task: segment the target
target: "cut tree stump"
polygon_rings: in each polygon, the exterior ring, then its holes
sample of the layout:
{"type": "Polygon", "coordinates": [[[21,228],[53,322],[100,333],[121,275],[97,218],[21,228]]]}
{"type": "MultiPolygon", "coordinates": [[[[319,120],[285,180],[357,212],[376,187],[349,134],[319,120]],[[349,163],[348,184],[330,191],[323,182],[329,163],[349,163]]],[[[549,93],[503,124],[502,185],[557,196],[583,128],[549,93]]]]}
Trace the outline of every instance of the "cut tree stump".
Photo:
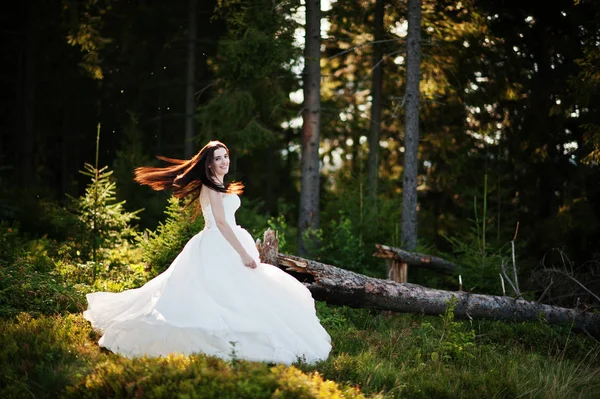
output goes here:
{"type": "MultiPolygon", "coordinates": [[[[291,255],[279,254],[272,248],[266,249],[263,243],[261,253],[269,253],[269,262],[291,274],[306,285],[315,299],[325,301],[331,304],[417,314],[438,315],[444,313],[450,300],[456,298],[454,312],[456,317],[472,319],[487,319],[511,321],[536,321],[543,320],[554,325],[570,325],[576,329],[583,330],[600,339],[600,314],[586,312],[576,309],[564,308],[503,296],[482,295],[465,292],[455,292],[428,288],[415,284],[401,283],[370,277],[319,262],[291,255]]],[[[265,239],[265,243],[273,244],[273,239],[265,239]]]]}

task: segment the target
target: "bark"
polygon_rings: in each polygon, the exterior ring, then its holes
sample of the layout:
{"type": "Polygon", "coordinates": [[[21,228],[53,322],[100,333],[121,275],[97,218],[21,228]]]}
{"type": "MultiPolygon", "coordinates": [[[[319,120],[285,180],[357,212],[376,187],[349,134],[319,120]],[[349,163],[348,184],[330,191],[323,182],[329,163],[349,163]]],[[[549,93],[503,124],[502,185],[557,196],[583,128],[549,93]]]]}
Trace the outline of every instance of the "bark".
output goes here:
{"type": "Polygon", "coordinates": [[[444,259],[430,255],[405,251],[401,249],[380,244],[376,244],[377,251],[375,252],[373,256],[383,258],[394,259],[412,266],[416,266],[434,269],[445,272],[454,272],[456,269],[456,265],[444,259]]]}
{"type": "MultiPolygon", "coordinates": [[[[71,130],[71,108],[68,103],[64,104],[63,115],[62,137],[61,144],[61,192],[75,195],[77,194],[71,192],[71,186],[70,165],[72,158],[72,154],[69,150],[70,146],[70,137],[69,133],[71,130]]],[[[65,200],[69,197],[65,196],[65,200]]]]}
{"type": "Polygon", "coordinates": [[[24,94],[18,97],[21,99],[19,125],[19,160],[20,184],[24,187],[28,187],[33,183],[35,166],[34,147],[35,140],[34,133],[35,109],[36,65],[36,58],[38,39],[38,33],[39,13],[37,1],[29,0],[27,3],[27,22],[25,36],[25,45],[23,61],[24,69],[22,76],[22,85],[20,89],[24,94]]]}
{"type": "Polygon", "coordinates": [[[306,254],[308,249],[308,243],[304,234],[309,229],[319,229],[319,154],[320,132],[320,20],[321,16],[320,5],[320,0],[306,0],[306,25],[305,48],[304,52],[305,66],[303,81],[303,91],[304,97],[301,165],[301,182],[300,203],[298,227],[298,250],[300,254],[306,254]]]}
{"type": "Polygon", "coordinates": [[[600,314],[587,313],[576,309],[562,308],[504,296],[493,296],[433,289],[407,283],[400,284],[392,281],[368,277],[329,265],[291,255],[279,254],[277,258],[279,266],[303,280],[316,300],[323,300],[332,304],[416,314],[439,315],[445,312],[448,302],[455,297],[457,301],[454,311],[456,318],[487,319],[519,322],[544,320],[552,325],[570,325],[574,328],[586,331],[596,337],[600,337],[600,314]]]}
{"type": "Polygon", "coordinates": [[[408,0],[408,22],[407,45],[407,76],[405,100],[405,125],[403,187],[402,218],[401,228],[403,246],[410,251],[417,247],[417,178],[419,131],[419,108],[420,59],[420,34],[421,12],[421,0],[408,0]]]}
{"type": "Polygon", "coordinates": [[[331,304],[415,314],[439,315],[445,312],[449,301],[456,298],[454,313],[456,317],[472,319],[487,319],[519,322],[544,320],[552,325],[569,325],[576,329],[583,330],[600,339],[600,315],[579,310],[559,307],[503,296],[494,296],[475,294],[461,291],[454,292],[423,287],[415,284],[401,283],[370,277],[329,265],[295,256],[278,253],[278,241],[274,231],[269,229],[264,236],[264,244],[257,240],[257,246],[263,263],[268,263],[279,267],[304,283],[311,292],[314,298],[331,304]]]}
{"type": "Polygon", "coordinates": [[[374,18],[374,46],[373,61],[372,84],[371,95],[372,99],[370,125],[370,131],[368,144],[369,148],[369,152],[367,169],[368,185],[368,196],[374,207],[378,188],[379,148],[381,125],[381,100],[382,98],[383,58],[382,44],[384,29],[384,0],[376,0],[374,18]]]}
{"type": "Polygon", "coordinates": [[[188,39],[187,69],[186,82],[186,114],[185,129],[184,152],[184,158],[189,159],[193,156],[194,150],[193,138],[194,134],[195,93],[195,73],[196,69],[195,62],[196,21],[196,10],[197,0],[189,0],[189,16],[188,39]]]}

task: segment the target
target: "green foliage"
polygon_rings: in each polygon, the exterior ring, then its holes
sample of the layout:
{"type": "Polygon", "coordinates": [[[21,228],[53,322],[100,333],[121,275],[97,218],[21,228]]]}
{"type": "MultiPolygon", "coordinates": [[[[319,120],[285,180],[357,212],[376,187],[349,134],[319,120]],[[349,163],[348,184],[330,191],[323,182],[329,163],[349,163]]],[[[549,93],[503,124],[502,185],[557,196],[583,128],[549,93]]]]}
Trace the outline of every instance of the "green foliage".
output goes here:
{"type": "Polygon", "coordinates": [[[201,356],[191,356],[172,355],[162,358],[134,359],[117,358],[98,365],[88,376],[73,387],[69,388],[67,397],[80,398],[101,398],[105,397],[120,398],[139,396],[154,398],[171,397],[176,392],[180,397],[225,398],[284,398],[288,399],[329,398],[365,398],[357,389],[339,386],[334,381],[326,381],[317,373],[306,374],[294,367],[275,366],[270,367],[263,363],[254,363],[239,361],[231,364],[218,359],[201,356]]]}
{"type": "Polygon", "coordinates": [[[61,275],[54,270],[54,263],[49,254],[52,244],[45,240],[36,240],[27,242],[12,240],[12,254],[2,254],[2,264],[0,268],[0,317],[4,318],[16,315],[21,312],[29,312],[33,314],[63,314],[67,312],[77,312],[82,310],[84,301],[82,294],[71,286],[65,283],[61,275]]]}
{"type": "MultiPolygon", "coordinates": [[[[171,397],[176,394],[192,397],[244,398],[276,397],[287,398],[348,398],[515,397],[525,393],[534,398],[591,397],[599,388],[600,349],[595,342],[585,336],[575,334],[567,328],[550,326],[545,323],[511,323],[488,321],[459,322],[454,320],[452,301],[443,317],[389,314],[366,310],[330,306],[318,301],[316,305],[319,318],[332,337],[333,349],[329,359],[316,365],[299,364],[290,368],[236,360],[227,362],[201,355],[154,358],[127,359],[101,351],[96,342],[99,337],[80,315],[42,316],[35,318],[23,313],[13,320],[0,320],[0,356],[2,381],[0,397],[20,397],[30,393],[40,398],[51,397],[171,397]],[[354,388],[360,386],[362,394],[354,388]]],[[[36,262],[38,274],[50,278],[53,264],[42,259],[36,262]]],[[[115,268],[112,276],[99,274],[96,281],[126,279],[123,269],[115,268]]],[[[43,254],[42,242],[23,251],[43,254]]],[[[52,298],[52,291],[40,290],[40,299],[52,298]]],[[[60,303],[54,303],[55,310],[41,313],[63,313],[60,303]]],[[[123,252],[131,251],[129,257],[134,258],[137,252],[122,247],[123,252]]],[[[143,278],[143,270],[134,268],[133,272],[143,278]]],[[[30,306],[21,306],[23,311],[36,310],[30,306]]],[[[70,310],[80,312],[82,307],[70,310]]]]}
{"type": "Polygon", "coordinates": [[[338,266],[348,270],[356,271],[361,273],[365,271],[365,251],[359,237],[355,235],[351,220],[340,212],[339,219],[330,220],[326,229],[324,229],[319,253],[319,257],[323,262],[338,266]]]}
{"type": "Polygon", "coordinates": [[[72,0],[62,0],[63,13],[68,14],[70,22],[69,33],[66,38],[68,44],[79,49],[82,54],[82,58],[79,65],[86,73],[90,77],[96,80],[102,80],[104,76],[102,68],[102,61],[101,52],[112,40],[108,38],[102,37],[100,32],[104,24],[103,16],[111,7],[109,0],[100,1],[96,0],[90,0],[73,2],[72,0]]]}
{"type": "Polygon", "coordinates": [[[598,368],[600,364],[600,349],[594,341],[582,335],[576,335],[564,329],[537,323],[511,323],[491,321],[456,322],[453,318],[450,305],[443,317],[390,314],[360,309],[328,306],[317,303],[318,315],[331,335],[334,348],[328,360],[316,366],[302,365],[304,371],[317,370],[326,378],[358,385],[365,394],[381,393],[385,398],[432,398],[487,397],[513,398],[525,394],[531,398],[593,397],[600,384],[598,368]],[[537,342],[533,352],[528,342],[537,342]],[[461,351],[460,346],[466,342],[468,349],[461,351]]]}
{"type": "MultiPolygon", "coordinates": [[[[259,146],[268,144],[273,138],[272,131],[259,121],[256,101],[251,92],[246,90],[233,89],[225,90],[207,104],[201,107],[198,117],[202,124],[202,132],[212,132],[211,136],[227,143],[231,147],[242,153],[255,149],[259,146]]],[[[205,141],[210,137],[206,133],[200,141],[205,141]]]]}
{"type": "Polygon", "coordinates": [[[295,112],[290,106],[289,92],[297,87],[297,78],[290,72],[291,65],[295,64],[300,51],[294,46],[294,32],[299,25],[290,17],[296,6],[295,1],[281,1],[276,6],[269,0],[252,1],[240,0],[219,2],[217,13],[227,23],[228,31],[226,37],[220,40],[216,60],[210,62],[216,76],[215,95],[207,102],[199,107],[198,117],[201,127],[202,135],[198,139],[203,143],[210,139],[218,139],[225,142],[238,153],[244,154],[270,144],[278,137],[274,134],[281,130],[281,124],[293,116],[295,112]]]}
{"type": "Polygon", "coordinates": [[[201,355],[190,356],[174,355],[158,358],[142,358],[130,359],[107,354],[99,349],[96,342],[98,336],[81,316],[49,317],[33,318],[26,314],[21,314],[13,321],[0,321],[0,334],[2,341],[0,348],[1,374],[3,383],[0,387],[0,396],[5,397],[23,397],[29,394],[40,398],[67,397],[79,398],[170,397],[234,398],[331,399],[352,398],[357,399],[366,397],[356,388],[323,379],[318,372],[305,373],[295,367],[286,367],[282,365],[271,367],[264,363],[243,361],[229,362],[201,355]]]}
{"type": "Polygon", "coordinates": [[[454,298],[448,302],[444,315],[440,315],[442,319],[442,325],[440,329],[435,328],[430,322],[423,322],[423,328],[432,332],[439,337],[439,338],[430,355],[433,361],[445,360],[443,361],[462,359],[466,357],[473,358],[472,350],[474,346],[475,333],[473,329],[469,329],[465,331],[463,323],[454,321],[454,309],[458,300],[454,298]]]}
{"type": "Polygon", "coordinates": [[[13,263],[21,253],[23,242],[23,240],[19,233],[19,223],[9,223],[5,221],[0,221],[0,266],[7,266],[13,263]]]}
{"type": "Polygon", "coordinates": [[[0,320],[0,336],[2,340],[0,347],[0,377],[0,397],[7,398],[27,397],[46,398],[55,398],[64,392],[67,385],[76,383],[88,370],[91,365],[106,359],[106,355],[100,352],[95,342],[98,338],[87,321],[81,315],[51,316],[33,317],[26,313],[18,315],[14,320],[0,320]]]}
{"type": "Polygon", "coordinates": [[[87,226],[83,225],[78,217],[70,211],[53,200],[38,200],[38,213],[36,214],[37,220],[33,226],[37,229],[38,236],[45,235],[59,241],[68,241],[73,239],[82,235],[87,226]]]}
{"type": "Polygon", "coordinates": [[[115,194],[116,184],[109,177],[114,173],[106,167],[99,169],[87,163],[82,174],[90,177],[91,181],[86,188],[85,194],[77,199],[71,197],[73,207],[81,222],[86,226],[88,235],[84,238],[88,244],[86,248],[88,252],[93,251],[95,256],[95,250],[102,248],[112,248],[135,235],[135,229],[130,225],[132,221],[138,218],[137,214],[142,211],[128,212],[124,210],[124,201],[117,202],[115,194]]]}
{"type": "Polygon", "coordinates": [[[325,208],[321,215],[321,228],[317,230],[305,230],[305,238],[308,252],[313,257],[330,264],[364,274],[384,278],[386,269],[381,260],[371,256],[375,249],[375,243],[381,243],[391,245],[399,245],[400,239],[398,230],[400,219],[399,212],[400,208],[395,200],[379,199],[376,206],[363,200],[362,185],[358,179],[348,178],[340,176],[335,180],[336,191],[324,195],[325,208]]]}
{"type": "MultiPolygon", "coordinates": [[[[505,246],[495,249],[489,244],[484,251],[481,247],[477,230],[474,225],[470,231],[463,234],[456,234],[452,236],[444,236],[452,246],[452,250],[456,263],[458,267],[457,274],[461,275],[466,290],[486,293],[487,294],[502,294],[499,274],[502,270],[502,261],[508,266],[510,258],[510,247],[505,246]]],[[[510,289],[508,282],[506,282],[507,295],[510,289]]],[[[445,256],[450,260],[453,256],[445,256]]],[[[506,270],[512,270],[512,266],[510,268],[506,270]]]]}
{"type": "Polygon", "coordinates": [[[47,190],[41,189],[37,186],[22,188],[12,186],[2,187],[3,182],[0,176],[0,211],[0,220],[7,222],[12,221],[18,223],[20,231],[31,238],[46,236],[59,240],[64,240],[75,235],[81,234],[84,229],[76,215],[66,209],[55,200],[47,190]]]}
{"type": "MultiPolygon", "coordinates": [[[[464,283],[464,288],[469,291],[474,290],[488,294],[502,294],[500,278],[504,265],[508,275],[513,276],[508,272],[513,270],[512,263],[512,247],[510,242],[501,244],[488,239],[486,231],[490,223],[487,206],[487,191],[484,187],[483,204],[481,215],[477,205],[477,196],[473,197],[474,219],[468,219],[470,224],[469,228],[460,233],[455,231],[452,235],[442,235],[452,247],[452,252],[455,258],[455,262],[458,266],[457,273],[461,275],[464,283]]],[[[523,242],[515,241],[515,253],[523,246],[523,242]]],[[[505,280],[505,286],[508,295],[510,288],[509,283],[505,280]]],[[[453,256],[447,255],[445,257],[449,259],[453,256]]],[[[513,282],[515,277],[510,277],[513,282]]],[[[517,252],[514,257],[517,259],[517,252]]]]}
{"type": "Polygon", "coordinates": [[[323,230],[323,244],[325,248],[319,255],[324,259],[328,259],[332,264],[371,276],[385,278],[386,274],[386,265],[381,259],[371,256],[375,251],[375,244],[382,244],[400,247],[401,242],[400,231],[400,213],[401,207],[397,198],[390,198],[383,196],[378,197],[375,203],[365,200],[364,185],[360,179],[346,176],[342,173],[335,179],[336,191],[325,194],[325,201],[326,205],[321,215],[321,222],[323,230]]]}
{"type": "Polygon", "coordinates": [[[228,21],[230,36],[221,41],[221,54],[228,61],[220,66],[223,75],[239,80],[272,78],[274,74],[281,73],[284,65],[294,61],[299,50],[293,46],[294,40],[294,30],[299,27],[298,23],[292,19],[290,14],[297,5],[295,1],[280,1],[276,8],[271,3],[263,0],[253,3],[243,0],[221,2],[218,10],[228,21]],[[249,62],[249,60],[259,60],[263,62],[249,62]]]}
{"type": "Polygon", "coordinates": [[[171,197],[165,210],[166,220],[160,223],[155,231],[147,230],[142,234],[138,234],[137,241],[143,251],[142,260],[147,263],[152,270],[153,274],[157,274],[165,270],[171,263],[182,249],[187,241],[202,230],[204,226],[204,222],[201,216],[194,219],[193,216],[196,211],[190,207],[185,210],[183,208],[175,197],[171,197]]]}
{"type": "Polygon", "coordinates": [[[268,224],[268,215],[261,211],[264,206],[263,200],[253,200],[245,196],[241,197],[242,205],[235,213],[235,218],[237,223],[244,228],[255,238],[263,238],[259,235],[264,232],[268,224]]]}
{"type": "Polygon", "coordinates": [[[275,231],[277,235],[278,241],[278,246],[279,252],[284,253],[295,253],[295,247],[292,243],[295,235],[290,234],[290,229],[284,215],[281,214],[276,217],[272,217],[267,220],[268,227],[275,231]]]}
{"type": "Polygon", "coordinates": [[[152,277],[152,275],[142,260],[142,249],[134,246],[127,241],[116,247],[103,251],[103,260],[96,262],[89,260],[82,263],[66,257],[57,259],[54,264],[55,270],[62,278],[67,285],[75,286],[78,290],[86,293],[98,291],[120,292],[126,289],[136,288],[142,285],[152,277]]]}
{"type": "Polygon", "coordinates": [[[133,173],[135,168],[144,165],[150,165],[157,163],[149,155],[143,146],[145,134],[140,125],[139,116],[129,111],[129,119],[122,129],[122,138],[113,163],[114,177],[116,184],[116,197],[124,202],[124,208],[130,211],[144,208],[144,216],[139,221],[140,226],[151,228],[155,228],[162,218],[168,197],[167,193],[154,191],[135,182],[133,173]]]}

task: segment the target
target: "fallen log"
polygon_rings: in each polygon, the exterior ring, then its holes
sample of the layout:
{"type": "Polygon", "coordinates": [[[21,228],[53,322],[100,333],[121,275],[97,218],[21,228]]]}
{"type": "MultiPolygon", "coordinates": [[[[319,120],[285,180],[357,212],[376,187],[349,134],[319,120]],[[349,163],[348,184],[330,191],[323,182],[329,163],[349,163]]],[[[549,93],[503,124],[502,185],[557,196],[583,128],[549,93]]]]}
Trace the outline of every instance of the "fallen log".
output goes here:
{"type": "Polygon", "coordinates": [[[409,265],[435,269],[440,271],[453,273],[456,269],[456,265],[442,258],[437,257],[425,254],[410,252],[397,248],[385,245],[376,244],[376,251],[373,256],[381,258],[395,259],[401,262],[409,265]]]}
{"type": "MultiPolygon", "coordinates": [[[[493,296],[433,289],[410,283],[401,283],[370,277],[319,262],[291,255],[279,254],[271,248],[265,252],[263,247],[261,253],[269,253],[269,259],[263,258],[263,262],[273,264],[293,275],[305,284],[316,300],[323,300],[331,304],[417,314],[438,315],[444,313],[449,302],[456,297],[454,312],[456,317],[472,319],[487,319],[513,321],[536,321],[543,320],[554,325],[569,325],[576,329],[583,330],[600,339],[600,314],[585,312],[575,309],[564,308],[503,296],[493,296]]],[[[278,240],[265,236],[265,242],[275,246],[278,240]]]]}
{"type": "Polygon", "coordinates": [[[454,311],[456,317],[472,319],[485,319],[519,321],[532,321],[545,320],[550,324],[571,325],[575,328],[585,330],[596,337],[600,337],[600,315],[581,311],[576,309],[563,308],[504,296],[496,296],[439,290],[408,283],[398,283],[388,280],[373,278],[325,264],[291,255],[278,254],[278,265],[286,270],[312,276],[312,280],[305,283],[315,298],[329,303],[354,307],[433,315],[443,314],[449,301],[453,298],[457,300],[454,311]]]}

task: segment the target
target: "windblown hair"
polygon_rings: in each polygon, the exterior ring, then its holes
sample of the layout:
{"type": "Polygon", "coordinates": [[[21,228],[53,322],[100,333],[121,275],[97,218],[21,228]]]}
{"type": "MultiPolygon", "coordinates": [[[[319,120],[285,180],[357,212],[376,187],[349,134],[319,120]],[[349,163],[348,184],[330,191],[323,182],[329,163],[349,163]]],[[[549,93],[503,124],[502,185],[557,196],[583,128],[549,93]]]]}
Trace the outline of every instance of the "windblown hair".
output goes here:
{"type": "Polygon", "coordinates": [[[213,174],[209,167],[213,161],[215,149],[224,148],[229,155],[229,149],[222,143],[218,141],[210,141],[193,157],[188,160],[169,158],[162,156],[156,157],[172,165],[164,167],[137,167],[134,172],[135,176],[134,180],[143,185],[147,185],[156,191],[167,190],[171,190],[174,196],[181,199],[191,196],[191,199],[186,206],[186,208],[199,199],[199,196],[202,186],[206,186],[218,192],[241,194],[243,191],[243,184],[238,182],[232,183],[226,183],[222,186],[215,183],[212,178],[213,174]]]}

